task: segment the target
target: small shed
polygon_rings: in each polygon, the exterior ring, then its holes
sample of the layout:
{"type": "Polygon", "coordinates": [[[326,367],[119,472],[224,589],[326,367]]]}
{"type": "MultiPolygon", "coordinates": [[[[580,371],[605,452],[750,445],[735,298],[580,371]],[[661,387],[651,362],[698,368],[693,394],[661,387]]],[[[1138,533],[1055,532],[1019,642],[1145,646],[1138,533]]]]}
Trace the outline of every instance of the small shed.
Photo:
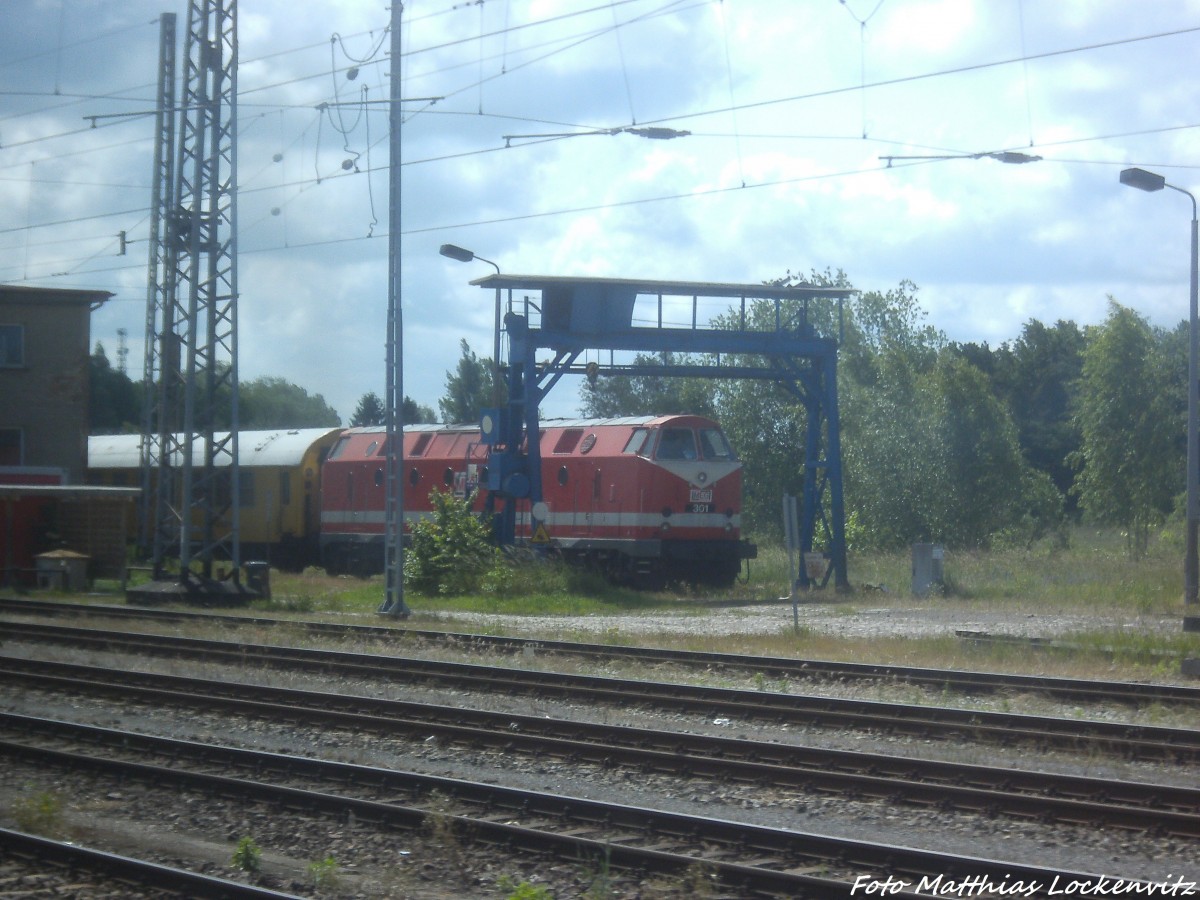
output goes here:
{"type": "Polygon", "coordinates": [[[89,556],[66,549],[60,549],[39,554],[35,556],[38,588],[75,592],[86,590],[88,586],[88,572],[89,556]]]}

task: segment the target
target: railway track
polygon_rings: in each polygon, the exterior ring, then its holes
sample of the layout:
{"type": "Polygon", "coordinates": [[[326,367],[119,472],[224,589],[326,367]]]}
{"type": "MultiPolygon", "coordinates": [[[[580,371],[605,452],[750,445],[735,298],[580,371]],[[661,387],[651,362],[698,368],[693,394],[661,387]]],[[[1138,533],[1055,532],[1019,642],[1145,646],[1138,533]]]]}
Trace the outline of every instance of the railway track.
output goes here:
{"type": "Polygon", "coordinates": [[[890,703],[578,675],[378,655],[131,633],[39,623],[6,621],[3,630],[15,640],[61,644],[85,648],[314,671],[338,670],[347,676],[457,686],[465,690],[503,693],[512,696],[557,697],[623,706],[633,703],[646,707],[700,712],[705,715],[850,729],[939,740],[970,741],[1114,755],[1129,759],[1193,763],[1200,759],[1200,730],[1186,729],[890,703]]]}
{"type": "Polygon", "coordinates": [[[389,829],[416,829],[440,818],[444,830],[463,840],[572,860],[591,859],[622,869],[684,876],[700,866],[724,888],[741,897],[849,897],[866,885],[890,884],[889,896],[945,893],[955,885],[972,884],[1031,897],[1060,896],[1071,886],[1123,885],[1125,892],[1149,892],[1153,884],[1088,873],[805,833],[406,772],[185,741],[26,716],[3,715],[0,756],[44,767],[100,773],[116,781],[199,791],[240,803],[257,801],[389,829]]]}
{"type": "Polygon", "coordinates": [[[209,900],[300,900],[296,895],[154,863],[146,860],[106,852],[9,829],[0,828],[0,883],[5,897],[34,897],[103,896],[150,900],[209,900]]]}
{"type": "Polygon", "coordinates": [[[213,623],[237,626],[287,626],[329,636],[354,636],[438,645],[443,644],[521,654],[528,648],[565,657],[659,663],[760,673],[765,677],[812,681],[887,681],[971,694],[1005,691],[1037,694],[1062,700],[1121,703],[1139,706],[1158,703],[1200,708],[1200,688],[1190,686],[1091,680],[803,659],[771,658],[719,653],[518,638],[390,627],[287,621],[267,618],[112,605],[82,604],[0,597],[0,612],[50,616],[82,616],[174,622],[213,623]]]}
{"type": "Polygon", "coordinates": [[[607,767],[624,766],[637,772],[806,791],[1043,823],[1050,822],[1147,832],[1162,837],[1200,839],[1200,789],[928,760],[575,721],[350,695],[32,660],[0,658],[0,684],[83,697],[105,696],[123,701],[155,704],[168,709],[189,708],[353,731],[420,742],[434,738],[443,746],[480,747],[542,759],[550,757],[607,767]]]}

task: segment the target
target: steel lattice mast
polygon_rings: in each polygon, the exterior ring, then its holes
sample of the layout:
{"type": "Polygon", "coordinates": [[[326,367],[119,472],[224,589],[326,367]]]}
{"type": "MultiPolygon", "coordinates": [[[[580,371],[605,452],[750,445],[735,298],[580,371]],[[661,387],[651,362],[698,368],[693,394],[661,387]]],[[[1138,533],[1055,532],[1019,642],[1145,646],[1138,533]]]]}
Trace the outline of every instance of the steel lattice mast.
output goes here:
{"type": "MultiPolygon", "coordinates": [[[[237,293],[236,264],[236,119],[237,61],[236,0],[190,0],[185,41],[185,63],[170,211],[166,224],[164,271],[157,286],[164,292],[156,314],[159,399],[154,439],[147,428],[146,442],[159,440],[159,488],[164,500],[156,508],[156,535],[178,529],[178,550],[182,577],[187,578],[195,561],[206,578],[212,577],[214,560],[226,560],[239,571],[237,293]]],[[[167,550],[165,541],[156,540],[154,564],[158,575],[167,550]]]]}

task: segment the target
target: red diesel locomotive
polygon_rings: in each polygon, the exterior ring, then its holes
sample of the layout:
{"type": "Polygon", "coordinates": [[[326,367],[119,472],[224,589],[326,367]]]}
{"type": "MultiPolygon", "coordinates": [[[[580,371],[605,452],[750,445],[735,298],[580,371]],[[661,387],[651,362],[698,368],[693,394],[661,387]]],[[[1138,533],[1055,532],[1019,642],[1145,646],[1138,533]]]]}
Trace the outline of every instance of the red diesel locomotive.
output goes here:
{"type": "MultiPolygon", "coordinates": [[[[550,547],[567,558],[597,567],[616,580],[654,587],[672,578],[713,585],[732,584],[744,560],[755,557],[755,546],[740,538],[742,467],[720,427],[710,419],[695,415],[584,420],[548,420],[541,423],[542,505],[496,498],[494,503],[516,502],[519,537],[533,545],[550,547]]],[[[328,572],[365,574],[382,571],[386,489],[386,435],[381,427],[347,429],[323,465],[320,534],[321,561],[328,572]]],[[[488,506],[486,486],[490,447],[481,442],[477,427],[416,425],[404,429],[404,518],[406,527],[432,511],[428,496],[434,488],[463,497],[475,492],[474,508],[482,513],[488,506]]]]}

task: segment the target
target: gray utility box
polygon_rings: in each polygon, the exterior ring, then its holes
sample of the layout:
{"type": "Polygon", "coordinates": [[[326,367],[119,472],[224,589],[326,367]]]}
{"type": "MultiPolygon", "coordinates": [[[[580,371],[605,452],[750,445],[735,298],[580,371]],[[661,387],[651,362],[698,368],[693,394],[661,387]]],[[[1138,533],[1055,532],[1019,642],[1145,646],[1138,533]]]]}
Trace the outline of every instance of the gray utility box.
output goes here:
{"type": "Polygon", "coordinates": [[[917,543],[912,545],[912,594],[921,597],[927,596],[935,587],[940,589],[944,582],[944,553],[942,547],[931,543],[917,543]]]}

